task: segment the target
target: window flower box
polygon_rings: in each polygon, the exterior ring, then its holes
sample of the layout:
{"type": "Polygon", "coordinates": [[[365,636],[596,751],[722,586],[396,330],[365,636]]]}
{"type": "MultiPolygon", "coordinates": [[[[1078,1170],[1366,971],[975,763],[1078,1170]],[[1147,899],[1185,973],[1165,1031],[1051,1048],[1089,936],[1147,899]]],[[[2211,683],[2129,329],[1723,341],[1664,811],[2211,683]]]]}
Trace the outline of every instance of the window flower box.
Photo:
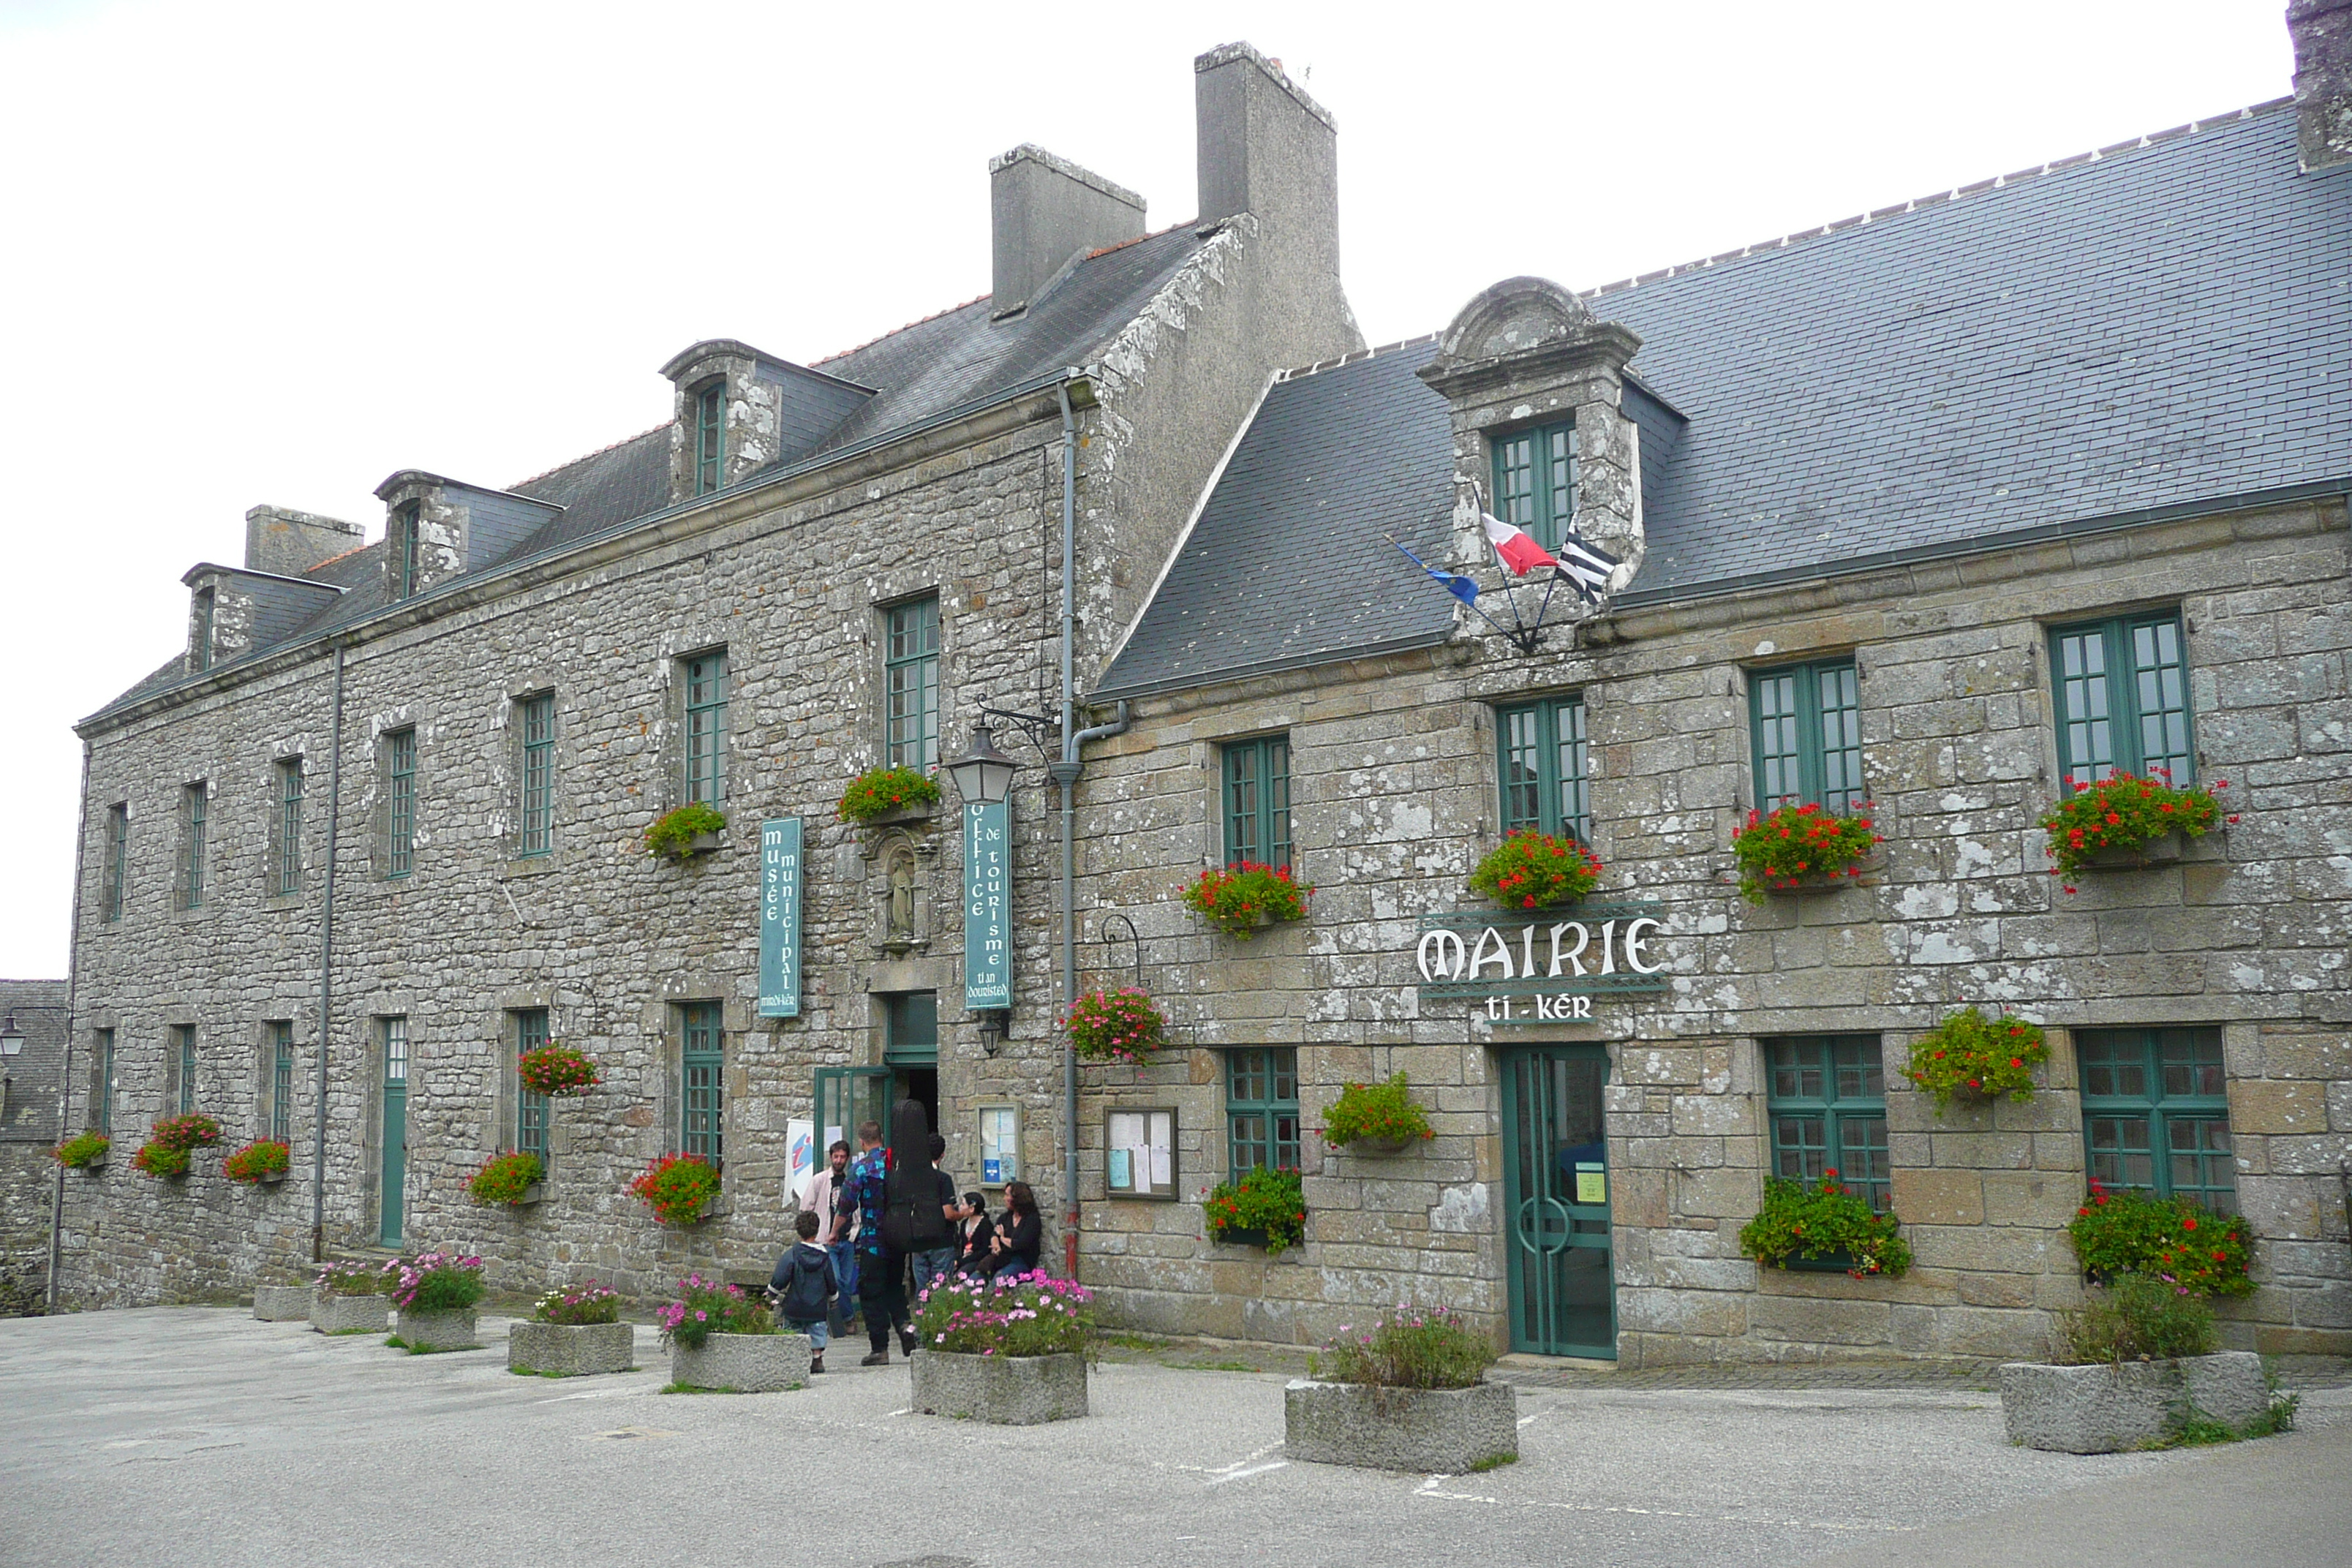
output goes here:
{"type": "Polygon", "coordinates": [[[906,766],[870,769],[850,783],[837,807],[837,819],[868,826],[930,820],[936,815],[941,796],[937,780],[919,770],[906,766]]]}
{"type": "Polygon", "coordinates": [[[1209,1239],[1214,1244],[1264,1248],[1270,1245],[1269,1233],[1263,1227],[1235,1226],[1221,1228],[1211,1226],[1209,1239]]]}
{"type": "Polygon", "coordinates": [[[2120,772],[2103,780],[2066,779],[2071,793],[2041,819],[2052,873],[2073,893],[2074,882],[2084,869],[2138,869],[2180,859],[2184,838],[2199,837],[2239,817],[2224,814],[2217,793],[2228,789],[2228,780],[2217,780],[2212,789],[2172,787],[2158,770],[2157,777],[2145,778],[2120,772]]]}
{"type": "Polygon", "coordinates": [[[537,1155],[523,1150],[493,1156],[468,1180],[468,1195],[477,1206],[520,1208],[537,1204],[543,1194],[544,1166],[537,1155]]]}
{"type": "Polygon", "coordinates": [[[1297,1169],[1259,1166],[1244,1171],[1239,1179],[1221,1184],[1205,1194],[1202,1208],[1211,1240],[1222,1244],[1263,1246],[1272,1257],[1303,1244],[1306,1215],[1301,1174],[1297,1169]]]}
{"type": "Polygon", "coordinates": [[[61,1143],[51,1151],[51,1157],[66,1167],[93,1173],[102,1172],[108,1163],[111,1141],[108,1135],[93,1131],[87,1131],[61,1143]]]}
{"type": "Polygon", "coordinates": [[[1214,929],[1245,941],[1274,923],[1305,921],[1307,915],[1307,902],[1315,891],[1314,886],[1295,880],[1288,866],[1276,867],[1244,860],[1220,868],[1206,869],[1181,889],[1181,900],[1214,929]]]}
{"type": "Polygon", "coordinates": [[[1865,802],[1851,816],[1827,812],[1816,802],[1780,805],[1769,812],[1750,811],[1746,825],[1734,835],[1732,847],[1738,867],[1739,891],[1749,901],[1761,906],[1771,893],[1802,894],[1848,885],[1862,876],[1865,864],[1883,839],[1873,830],[1872,804],[1865,802]]]}
{"type": "Polygon", "coordinates": [[[677,863],[720,847],[726,817],[707,803],[696,802],[679,807],[661,816],[646,830],[645,839],[648,854],[677,863]]]}
{"type": "Polygon", "coordinates": [[[1581,900],[1597,887],[1603,867],[1589,848],[1573,837],[1556,837],[1528,828],[1514,831],[1481,859],[1469,879],[1471,889],[1506,908],[1521,910],[1551,908],[1581,900]]]}
{"type": "Polygon", "coordinates": [[[920,1349],[912,1359],[913,1408],[921,1413],[999,1425],[1024,1426],[1083,1417],[1088,1414],[1087,1361],[1081,1353],[1014,1356],[920,1349]]]}

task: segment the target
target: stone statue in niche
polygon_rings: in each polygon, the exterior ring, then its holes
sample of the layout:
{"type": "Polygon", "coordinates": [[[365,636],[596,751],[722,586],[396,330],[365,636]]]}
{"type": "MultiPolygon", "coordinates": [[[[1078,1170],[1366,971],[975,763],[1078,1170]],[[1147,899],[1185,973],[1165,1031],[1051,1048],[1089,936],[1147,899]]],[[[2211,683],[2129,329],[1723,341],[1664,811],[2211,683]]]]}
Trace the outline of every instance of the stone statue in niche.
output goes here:
{"type": "Polygon", "coordinates": [[[929,900],[927,889],[929,864],[933,853],[929,845],[919,845],[904,835],[892,834],[877,846],[872,882],[879,948],[892,954],[901,954],[927,945],[929,936],[929,900]]]}

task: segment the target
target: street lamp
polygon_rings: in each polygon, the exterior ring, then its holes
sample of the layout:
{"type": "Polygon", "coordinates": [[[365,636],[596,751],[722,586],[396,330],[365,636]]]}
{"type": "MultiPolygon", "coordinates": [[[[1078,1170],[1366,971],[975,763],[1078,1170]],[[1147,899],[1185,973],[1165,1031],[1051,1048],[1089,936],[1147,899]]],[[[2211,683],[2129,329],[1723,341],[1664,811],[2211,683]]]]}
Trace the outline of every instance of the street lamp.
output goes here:
{"type": "Polygon", "coordinates": [[[12,1057],[20,1054],[26,1039],[11,1010],[5,1016],[5,1021],[0,1021],[0,1056],[12,1057]]]}
{"type": "Polygon", "coordinates": [[[988,725],[975,724],[971,752],[948,763],[946,768],[963,801],[968,805],[997,804],[1007,800],[1016,763],[995,750],[988,725]]]}

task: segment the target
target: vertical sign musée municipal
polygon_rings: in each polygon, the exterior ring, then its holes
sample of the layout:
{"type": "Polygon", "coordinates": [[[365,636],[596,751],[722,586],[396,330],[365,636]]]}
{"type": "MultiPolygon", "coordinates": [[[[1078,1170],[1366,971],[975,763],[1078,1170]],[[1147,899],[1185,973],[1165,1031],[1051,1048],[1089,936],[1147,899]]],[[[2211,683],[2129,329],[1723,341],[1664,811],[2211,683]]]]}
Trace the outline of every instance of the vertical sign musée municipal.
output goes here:
{"type": "Polygon", "coordinates": [[[964,1002],[968,1009],[1012,1006],[1009,904],[1009,804],[1001,802],[965,805],[963,843],[965,964],[964,1002]]]}
{"type": "Polygon", "coordinates": [[[759,1015],[770,1017],[797,1017],[801,1012],[802,967],[801,944],[803,872],[803,824],[796,817],[764,821],[761,826],[761,969],[759,1015]]]}

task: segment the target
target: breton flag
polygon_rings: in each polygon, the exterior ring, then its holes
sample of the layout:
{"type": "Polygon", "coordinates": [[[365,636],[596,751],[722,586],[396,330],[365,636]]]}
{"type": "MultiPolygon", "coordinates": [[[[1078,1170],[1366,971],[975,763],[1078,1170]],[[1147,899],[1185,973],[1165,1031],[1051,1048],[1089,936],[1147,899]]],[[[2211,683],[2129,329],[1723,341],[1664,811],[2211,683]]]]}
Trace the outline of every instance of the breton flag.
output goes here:
{"type": "Polygon", "coordinates": [[[1570,531],[1562,536],[1560,559],[1545,551],[1525,531],[1482,511],[1484,531],[1505,565],[1520,577],[1539,566],[1550,566],[1556,580],[1565,582],[1588,602],[1595,602],[1620,560],[1570,531]]]}

